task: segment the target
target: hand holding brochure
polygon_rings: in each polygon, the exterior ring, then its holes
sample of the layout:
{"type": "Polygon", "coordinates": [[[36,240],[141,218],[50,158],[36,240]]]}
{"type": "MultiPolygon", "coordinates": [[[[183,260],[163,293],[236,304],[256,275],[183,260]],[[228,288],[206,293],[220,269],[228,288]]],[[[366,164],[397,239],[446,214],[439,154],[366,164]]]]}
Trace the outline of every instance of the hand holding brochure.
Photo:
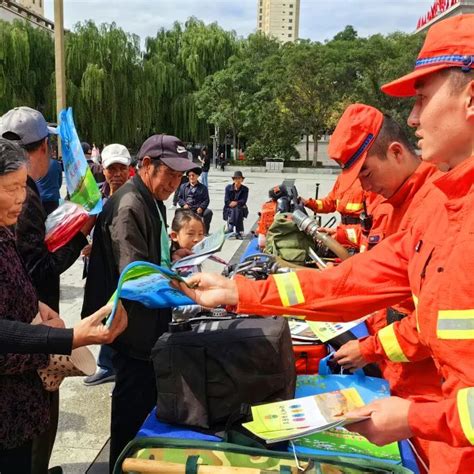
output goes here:
{"type": "Polygon", "coordinates": [[[268,443],[273,443],[296,438],[326,430],[338,426],[342,426],[366,419],[369,417],[353,418],[346,418],[345,414],[364,405],[362,398],[356,389],[350,388],[342,390],[324,393],[307,397],[262,405],[251,408],[253,421],[243,424],[243,426],[257,436],[263,439],[268,443]]]}
{"type": "Polygon", "coordinates": [[[125,267],[120,276],[117,289],[110,299],[113,304],[113,310],[107,322],[110,325],[114,317],[117,305],[120,298],[139,302],[148,308],[165,308],[195,304],[195,302],[175,287],[171,285],[171,281],[174,280],[186,284],[185,280],[176,273],[168,269],[148,262],[140,261],[136,261],[131,263],[125,267]]]}

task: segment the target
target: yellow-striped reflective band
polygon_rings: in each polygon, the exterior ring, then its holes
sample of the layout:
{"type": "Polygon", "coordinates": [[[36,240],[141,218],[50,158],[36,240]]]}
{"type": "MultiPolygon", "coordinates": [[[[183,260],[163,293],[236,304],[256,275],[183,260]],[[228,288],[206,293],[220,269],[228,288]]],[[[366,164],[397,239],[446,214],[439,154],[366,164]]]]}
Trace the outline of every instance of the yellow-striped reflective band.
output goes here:
{"type": "Polygon", "coordinates": [[[316,200],[317,209],[320,211],[323,209],[323,204],[321,200],[316,200]]]}
{"type": "Polygon", "coordinates": [[[363,209],[363,205],[364,204],[356,202],[358,203],[347,203],[346,208],[347,211],[351,211],[355,212],[363,209]]]}
{"type": "Polygon", "coordinates": [[[474,445],[474,388],[462,388],[457,393],[457,407],[462,429],[466,437],[471,444],[474,445]]]}
{"type": "Polygon", "coordinates": [[[437,336],[441,339],[474,339],[474,309],[470,309],[466,310],[441,310],[438,313],[437,328],[437,336]]]}
{"type": "Polygon", "coordinates": [[[273,275],[282,304],[285,307],[293,306],[299,304],[305,303],[305,300],[300,283],[296,273],[291,271],[290,273],[273,275]]]}
{"type": "Polygon", "coordinates": [[[346,230],[346,234],[348,238],[349,241],[355,244],[357,244],[357,234],[354,228],[347,228],[346,230]]]}
{"type": "Polygon", "coordinates": [[[394,326],[395,325],[391,324],[378,331],[377,335],[389,360],[396,362],[409,362],[404,353],[399,343],[394,330],[394,326]]]}
{"type": "Polygon", "coordinates": [[[415,307],[415,311],[416,327],[419,334],[420,332],[420,330],[418,318],[418,297],[414,294],[412,294],[412,296],[414,303],[415,307]]]}

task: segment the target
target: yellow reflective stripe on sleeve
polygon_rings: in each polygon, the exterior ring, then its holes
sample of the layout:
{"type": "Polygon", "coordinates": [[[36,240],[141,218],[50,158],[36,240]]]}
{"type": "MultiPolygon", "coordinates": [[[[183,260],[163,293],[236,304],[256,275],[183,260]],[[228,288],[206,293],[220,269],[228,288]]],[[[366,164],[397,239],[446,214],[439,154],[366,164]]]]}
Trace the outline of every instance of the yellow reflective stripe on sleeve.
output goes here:
{"type": "Polygon", "coordinates": [[[294,272],[284,274],[277,274],[273,275],[282,304],[285,307],[293,306],[299,304],[305,303],[305,300],[300,283],[296,273],[294,272]]]}
{"type": "Polygon", "coordinates": [[[355,244],[357,244],[357,234],[354,228],[347,228],[346,230],[346,234],[348,238],[349,241],[355,244]]]}
{"type": "Polygon", "coordinates": [[[474,446],[474,388],[462,388],[457,393],[457,407],[462,429],[468,441],[474,446]]]}
{"type": "Polygon", "coordinates": [[[438,311],[437,330],[437,336],[441,339],[474,339],[474,309],[469,309],[465,310],[442,310],[438,311]]]}
{"type": "Polygon", "coordinates": [[[346,208],[347,211],[351,211],[354,212],[362,210],[364,204],[356,202],[358,203],[347,203],[346,208]]]}
{"type": "Polygon", "coordinates": [[[315,201],[317,206],[318,211],[324,210],[323,209],[323,205],[322,201],[318,199],[318,200],[315,201]]]}
{"type": "Polygon", "coordinates": [[[412,296],[414,303],[415,307],[415,311],[416,327],[419,334],[420,332],[420,331],[418,319],[418,297],[414,294],[412,294],[412,296]]]}
{"type": "Polygon", "coordinates": [[[396,362],[409,362],[404,353],[399,343],[394,330],[394,326],[395,325],[391,324],[378,331],[377,335],[389,360],[396,362]]]}

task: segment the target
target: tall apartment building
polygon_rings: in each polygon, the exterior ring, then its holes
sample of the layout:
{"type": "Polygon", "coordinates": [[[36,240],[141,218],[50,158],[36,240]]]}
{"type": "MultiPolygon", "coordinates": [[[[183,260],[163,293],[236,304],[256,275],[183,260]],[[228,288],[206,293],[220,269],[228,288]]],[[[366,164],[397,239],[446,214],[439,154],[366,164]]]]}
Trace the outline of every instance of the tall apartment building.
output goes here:
{"type": "Polygon", "coordinates": [[[300,0],[258,0],[257,23],[257,29],[267,35],[275,38],[282,42],[293,42],[297,40],[299,36],[299,28],[300,0]]]}

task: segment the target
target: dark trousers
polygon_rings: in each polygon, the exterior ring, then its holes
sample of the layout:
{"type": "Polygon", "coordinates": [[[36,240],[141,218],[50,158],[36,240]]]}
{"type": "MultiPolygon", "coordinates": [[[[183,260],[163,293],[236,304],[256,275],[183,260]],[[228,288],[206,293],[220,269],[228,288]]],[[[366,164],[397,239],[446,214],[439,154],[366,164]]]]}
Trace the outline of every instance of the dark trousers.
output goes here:
{"type": "Polygon", "coordinates": [[[13,449],[3,450],[0,449],[0,474],[30,474],[32,466],[32,443],[31,440],[13,449]]]}
{"type": "Polygon", "coordinates": [[[213,213],[211,209],[208,208],[204,210],[203,214],[200,215],[203,219],[205,227],[205,233],[207,234],[209,233],[210,225],[213,215],[213,213]]]}
{"type": "Polygon", "coordinates": [[[112,398],[111,429],[111,439],[109,465],[109,471],[112,472],[117,459],[129,441],[133,439],[146,418],[156,403],[157,395],[155,377],[152,362],[133,359],[117,351],[113,359],[113,363],[116,376],[112,398]]]}
{"type": "Polygon", "coordinates": [[[33,458],[32,474],[47,474],[49,464],[57,432],[59,415],[59,390],[52,392],[48,392],[49,400],[50,420],[45,432],[44,432],[35,439],[33,440],[32,449],[32,460],[33,458]]]}
{"type": "Polygon", "coordinates": [[[227,213],[227,217],[228,229],[231,233],[235,227],[235,232],[242,233],[244,230],[244,208],[234,207],[236,208],[228,208],[227,213]]]}

